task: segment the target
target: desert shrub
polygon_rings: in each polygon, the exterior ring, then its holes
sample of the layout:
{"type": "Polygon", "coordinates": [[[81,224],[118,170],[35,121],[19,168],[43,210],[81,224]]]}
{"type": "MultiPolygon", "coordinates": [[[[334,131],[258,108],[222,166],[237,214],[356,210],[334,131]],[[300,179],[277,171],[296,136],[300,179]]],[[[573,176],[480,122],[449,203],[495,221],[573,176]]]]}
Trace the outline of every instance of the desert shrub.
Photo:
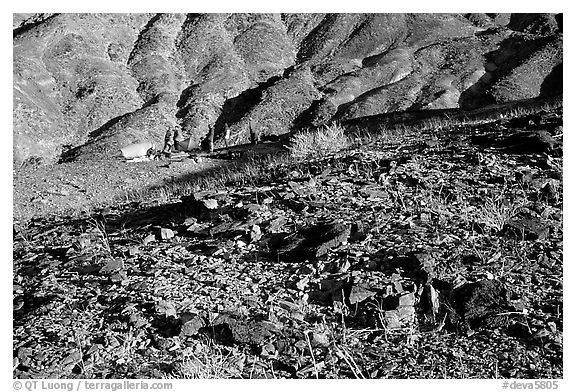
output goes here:
{"type": "Polygon", "coordinates": [[[292,157],[298,159],[304,159],[313,156],[321,156],[333,153],[347,147],[351,143],[345,133],[343,127],[337,124],[333,124],[325,127],[318,130],[298,133],[292,136],[288,148],[292,157]]]}
{"type": "Polygon", "coordinates": [[[516,216],[522,205],[521,201],[515,200],[511,201],[507,199],[502,195],[497,196],[488,197],[485,204],[482,207],[478,218],[478,222],[484,225],[488,228],[495,231],[501,231],[509,220],[516,216]]]}
{"type": "Polygon", "coordinates": [[[221,379],[240,378],[246,357],[236,349],[230,349],[221,346],[210,340],[198,342],[195,346],[195,350],[184,355],[174,376],[185,379],[221,379]]]}

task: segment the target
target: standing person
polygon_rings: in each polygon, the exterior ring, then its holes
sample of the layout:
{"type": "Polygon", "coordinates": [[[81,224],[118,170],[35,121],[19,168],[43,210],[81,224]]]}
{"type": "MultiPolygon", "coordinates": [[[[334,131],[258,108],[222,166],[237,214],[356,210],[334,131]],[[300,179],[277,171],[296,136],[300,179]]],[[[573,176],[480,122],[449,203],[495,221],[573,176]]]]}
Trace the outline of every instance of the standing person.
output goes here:
{"type": "Polygon", "coordinates": [[[260,137],[256,124],[255,120],[251,117],[249,119],[248,127],[250,135],[250,140],[252,145],[256,145],[259,141],[260,137]]]}
{"type": "Polygon", "coordinates": [[[200,144],[201,149],[204,151],[211,153],[214,151],[214,127],[210,125],[208,133],[202,140],[200,144]]]}
{"type": "Polygon", "coordinates": [[[210,126],[208,135],[206,139],[206,143],[208,152],[212,153],[214,150],[214,127],[212,126],[210,126]]]}
{"type": "Polygon", "coordinates": [[[170,155],[175,144],[181,140],[181,131],[180,126],[177,125],[169,126],[169,127],[166,133],[165,138],[164,147],[162,151],[163,154],[170,155]]]}
{"type": "Polygon", "coordinates": [[[224,133],[224,139],[226,148],[230,147],[229,146],[229,142],[231,135],[231,131],[228,124],[226,123],[225,122],[224,133]]]}

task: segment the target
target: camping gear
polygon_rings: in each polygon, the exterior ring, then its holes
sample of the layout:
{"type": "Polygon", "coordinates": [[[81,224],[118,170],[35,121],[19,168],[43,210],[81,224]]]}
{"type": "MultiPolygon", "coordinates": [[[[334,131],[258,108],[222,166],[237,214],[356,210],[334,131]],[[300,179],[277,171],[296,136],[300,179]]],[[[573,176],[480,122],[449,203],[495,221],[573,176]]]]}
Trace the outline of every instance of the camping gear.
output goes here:
{"type": "Polygon", "coordinates": [[[142,143],[137,143],[129,145],[121,149],[122,154],[126,159],[130,159],[139,157],[143,157],[147,155],[150,149],[155,149],[155,144],[151,142],[140,142],[142,143]]]}
{"type": "Polygon", "coordinates": [[[179,151],[188,152],[193,150],[194,148],[194,144],[192,138],[189,138],[175,142],[174,149],[175,151],[179,151]]]}

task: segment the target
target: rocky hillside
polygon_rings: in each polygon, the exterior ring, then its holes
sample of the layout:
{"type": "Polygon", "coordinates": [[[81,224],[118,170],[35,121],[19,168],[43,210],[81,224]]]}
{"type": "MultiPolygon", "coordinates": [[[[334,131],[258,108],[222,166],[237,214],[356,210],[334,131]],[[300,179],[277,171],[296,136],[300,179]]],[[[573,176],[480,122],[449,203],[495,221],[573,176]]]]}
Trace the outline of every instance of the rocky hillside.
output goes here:
{"type": "Polygon", "coordinates": [[[147,199],[74,215],[35,218],[26,225],[14,224],[13,267],[13,377],[18,379],[223,378],[405,378],[560,379],[565,376],[563,365],[563,109],[559,107],[473,124],[460,123],[427,129],[411,127],[329,155],[285,163],[266,171],[267,176],[231,182],[225,186],[209,187],[160,203],[147,199]]]}
{"type": "Polygon", "coordinates": [[[30,159],[45,162],[106,160],[123,146],[136,141],[149,140],[161,143],[167,127],[178,124],[198,145],[212,127],[218,142],[225,124],[231,125],[233,143],[246,142],[248,117],[254,118],[263,134],[285,133],[295,128],[320,125],[334,120],[343,121],[395,111],[452,108],[469,108],[521,99],[562,94],[562,15],[530,14],[200,14],[15,14],[13,29],[14,64],[14,162],[16,167],[30,159]]]}

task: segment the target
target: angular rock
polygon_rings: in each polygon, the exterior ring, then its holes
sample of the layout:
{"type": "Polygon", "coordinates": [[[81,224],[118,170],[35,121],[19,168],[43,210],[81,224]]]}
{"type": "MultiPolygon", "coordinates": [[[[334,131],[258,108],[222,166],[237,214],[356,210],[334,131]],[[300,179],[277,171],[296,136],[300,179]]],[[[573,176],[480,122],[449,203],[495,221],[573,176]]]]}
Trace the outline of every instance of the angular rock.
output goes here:
{"type": "Polygon", "coordinates": [[[106,340],[107,346],[112,347],[117,347],[121,345],[120,341],[114,336],[113,335],[106,338],[106,340]]]}
{"type": "Polygon", "coordinates": [[[135,256],[142,253],[142,251],[139,246],[133,246],[129,248],[128,251],[129,256],[135,256]]]}
{"type": "Polygon", "coordinates": [[[536,218],[517,218],[510,220],[504,225],[503,230],[505,234],[519,239],[534,240],[542,240],[547,238],[549,234],[550,225],[536,218]]]}
{"type": "Polygon", "coordinates": [[[17,358],[19,359],[20,363],[21,363],[25,364],[30,362],[30,358],[34,356],[34,349],[30,347],[20,347],[18,350],[17,358]]]}
{"type": "Polygon", "coordinates": [[[350,304],[354,304],[359,303],[369,298],[373,297],[376,293],[365,288],[364,287],[355,285],[356,286],[352,286],[349,296],[349,300],[350,304]]]}
{"type": "Polygon", "coordinates": [[[204,199],[197,195],[193,195],[189,196],[184,196],[180,199],[182,200],[183,212],[187,215],[192,215],[192,218],[196,218],[200,220],[211,220],[215,218],[218,214],[218,209],[219,205],[218,201],[214,198],[208,199],[204,199]]]}
{"type": "Polygon", "coordinates": [[[555,260],[549,257],[544,253],[538,256],[538,261],[539,265],[543,266],[547,268],[552,269],[556,264],[555,260]]]}
{"type": "Polygon", "coordinates": [[[209,234],[212,236],[224,235],[227,237],[233,237],[239,234],[242,234],[241,225],[236,222],[224,222],[214,226],[209,229],[209,234]]]}
{"type": "Polygon", "coordinates": [[[129,319],[129,323],[136,329],[142,328],[143,327],[149,324],[148,320],[145,319],[141,313],[137,312],[130,314],[129,319]]]}
{"type": "Polygon", "coordinates": [[[266,343],[262,349],[262,353],[260,353],[264,356],[273,356],[276,352],[277,351],[275,347],[272,343],[266,343]]]}
{"type": "Polygon", "coordinates": [[[243,206],[243,209],[249,213],[252,213],[260,210],[264,207],[262,205],[254,203],[250,203],[243,206]]]}
{"type": "Polygon", "coordinates": [[[318,225],[302,230],[281,245],[277,250],[278,255],[284,260],[289,261],[300,261],[303,259],[312,260],[326,254],[331,249],[338,246],[342,243],[347,241],[351,232],[351,225],[340,223],[329,223],[318,225]]]}
{"type": "Polygon", "coordinates": [[[350,261],[346,259],[339,259],[325,265],[323,269],[324,272],[335,273],[344,273],[348,271],[350,269],[351,265],[350,261]]]}
{"type": "Polygon", "coordinates": [[[557,180],[551,179],[545,183],[538,192],[540,196],[544,199],[549,201],[556,202],[559,200],[559,181],[557,180]]]}
{"type": "Polygon", "coordinates": [[[519,171],[513,174],[516,181],[520,182],[520,183],[528,185],[532,183],[534,178],[534,174],[530,171],[519,171]]]}
{"type": "MultiPolygon", "coordinates": [[[[448,287],[449,288],[456,289],[470,282],[464,277],[460,275],[458,275],[453,278],[451,282],[447,283],[448,287]]],[[[442,285],[445,283],[440,281],[440,283],[436,282],[437,284],[442,285]]]]}
{"type": "Polygon", "coordinates": [[[262,233],[259,225],[253,225],[250,230],[250,234],[249,232],[250,238],[250,242],[255,242],[261,239],[262,237],[262,233]]]}
{"type": "Polygon", "coordinates": [[[118,271],[124,268],[124,263],[122,259],[113,259],[108,262],[105,266],[100,269],[100,272],[105,273],[109,273],[118,271]]]}
{"type": "Polygon", "coordinates": [[[435,322],[440,309],[439,294],[435,287],[431,284],[427,284],[424,286],[423,295],[422,293],[423,298],[421,302],[423,309],[429,310],[433,320],[435,322]]]}
{"type": "Polygon", "coordinates": [[[186,314],[181,317],[183,324],[181,330],[181,335],[188,336],[193,336],[198,334],[201,328],[206,326],[204,319],[197,315],[192,315],[186,314]]]}
{"type": "Polygon", "coordinates": [[[60,366],[65,367],[72,367],[82,360],[82,354],[80,350],[75,349],[73,350],[72,350],[70,354],[65,357],[60,364],[60,366]]]}
{"type": "Polygon", "coordinates": [[[102,268],[103,267],[97,264],[89,264],[87,265],[78,267],[73,270],[77,271],[79,274],[84,275],[90,275],[99,272],[102,268]]]}
{"type": "Polygon", "coordinates": [[[270,322],[250,320],[246,320],[234,315],[225,314],[216,318],[213,323],[209,326],[203,328],[199,331],[211,335],[217,341],[223,344],[243,343],[258,346],[264,345],[278,330],[276,326],[270,322]]]}
{"type": "Polygon", "coordinates": [[[506,324],[508,316],[504,314],[512,309],[509,292],[505,284],[497,280],[482,280],[474,283],[467,283],[453,290],[450,294],[448,313],[450,321],[454,323],[463,323],[464,328],[475,328],[480,327],[495,328],[506,324]]]}
{"type": "Polygon", "coordinates": [[[203,224],[199,224],[195,223],[187,227],[186,230],[189,233],[193,233],[196,235],[207,235],[209,234],[209,230],[207,230],[207,225],[203,224]]]}
{"type": "Polygon", "coordinates": [[[146,245],[149,243],[156,241],[156,236],[154,234],[150,234],[143,239],[143,244],[146,245]]]}
{"type": "Polygon", "coordinates": [[[398,329],[407,327],[414,321],[415,315],[415,310],[413,306],[400,306],[394,310],[385,311],[383,318],[386,328],[391,329],[398,329]]]}
{"type": "Polygon", "coordinates": [[[156,311],[161,314],[165,315],[167,317],[176,317],[177,313],[175,308],[173,304],[169,302],[164,300],[160,300],[156,305],[156,311]]]}
{"type": "Polygon", "coordinates": [[[126,272],[124,271],[120,271],[116,273],[115,273],[110,276],[110,281],[113,283],[121,283],[127,281],[128,278],[126,272]]]}
{"type": "Polygon", "coordinates": [[[184,226],[189,227],[196,224],[198,222],[197,218],[193,217],[187,217],[183,223],[184,226]]]}
{"type": "Polygon", "coordinates": [[[272,220],[268,223],[267,230],[270,233],[279,233],[283,231],[284,227],[288,221],[287,217],[281,216],[272,220]]]}
{"type": "Polygon", "coordinates": [[[286,312],[289,317],[294,320],[296,320],[303,321],[304,317],[304,314],[300,307],[296,304],[292,302],[281,300],[280,299],[277,303],[282,310],[286,312]]]}
{"type": "Polygon", "coordinates": [[[414,252],[410,254],[399,256],[393,260],[392,265],[403,269],[406,276],[427,283],[435,276],[434,267],[434,259],[431,254],[423,252],[414,252]]]}
{"type": "Polygon", "coordinates": [[[202,202],[205,208],[209,210],[214,210],[218,208],[218,201],[214,199],[205,199],[207,200],[202,200],[202,202]]]}
{"type": "Polygon", "coordinates": [[[172,238],[176,235],[174,233],[171,229],[165,228],[161,228],[160,231],[160,238],[163,240],[167,240],[172,238]]]}
{"type": "Polygon", "coordinates": [[[328,278],[321,281],[319,290],[310,292],[309,295],[309,301],[315,303],[326,304],[330,304],[336,301],[344,302],[344,298],[348,298],[351,290],[350,284],[347,278],[333,279],[328,278]]]}
{"type": "Polygon", "coordinates": [[[398,299],[399,307],[406,306],[414,306],[415,302],[415,298],[414,293],[406,293],[408,294],[401,295],[398,299]]]}
{"type": "Polygon", "coordinates": [[[384,189],[380,188],[372,188],[367,186],[361,189],[362,194],[366,196],[369,200],[376,200],[381,199],[385,200],[390,198],[390,194],[384,189]]]}
{"type": "Polygon", "coordinates": [[[306,277],[303,278],[296,282],[296,286],[298,290],[303,291],[304,291],[308,284],[310,280],[310,278],[306,276],[306,277]]]}

